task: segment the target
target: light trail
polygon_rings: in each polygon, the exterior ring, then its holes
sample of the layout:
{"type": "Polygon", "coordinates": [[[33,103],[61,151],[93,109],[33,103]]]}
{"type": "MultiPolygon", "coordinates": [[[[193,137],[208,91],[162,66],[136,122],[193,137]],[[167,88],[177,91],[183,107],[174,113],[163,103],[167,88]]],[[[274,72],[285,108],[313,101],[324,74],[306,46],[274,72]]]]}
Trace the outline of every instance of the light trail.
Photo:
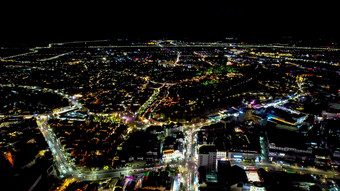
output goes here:
{"type": "Polygon", "coordinates": [[[73,53],[73,51],[71,51],[69,52],[63,53],[52,57],[40,59],[37,61],[47,61],[56,59],[62,56],[68,55],[73,53]]]}

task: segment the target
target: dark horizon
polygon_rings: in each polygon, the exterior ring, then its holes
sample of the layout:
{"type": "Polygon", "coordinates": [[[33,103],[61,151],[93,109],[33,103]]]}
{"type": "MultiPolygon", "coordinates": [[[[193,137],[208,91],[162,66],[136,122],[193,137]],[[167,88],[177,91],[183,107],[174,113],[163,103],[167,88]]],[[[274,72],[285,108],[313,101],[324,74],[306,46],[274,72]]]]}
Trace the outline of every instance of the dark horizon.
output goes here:
{"type": "Polygon", "coordinates": [[[172,4],[120,2],[113,4],[103,3],[83,4],[71,3],[65,4],[61,2],[42,5],[30,3],[18,7],[14,5],[5,5],[1,15],[2,25],[0,42],[13,42],[20,43],[83,40],[126,38],[133,39],[159,39],[163,38],[176,39],[210,40],[214,41],[223,40],[227,37],[236,37],[243,41],[270,42],[298,40],[316,41],[322,39],[328,42],[340,42],[337,22],[340,17],[337,8],[340,4],[339,2],[312,4],[314,3],[292,3],[288,1],[283,4],[247,3],[211,2],[204,4],[184,3],[172,4]]]}

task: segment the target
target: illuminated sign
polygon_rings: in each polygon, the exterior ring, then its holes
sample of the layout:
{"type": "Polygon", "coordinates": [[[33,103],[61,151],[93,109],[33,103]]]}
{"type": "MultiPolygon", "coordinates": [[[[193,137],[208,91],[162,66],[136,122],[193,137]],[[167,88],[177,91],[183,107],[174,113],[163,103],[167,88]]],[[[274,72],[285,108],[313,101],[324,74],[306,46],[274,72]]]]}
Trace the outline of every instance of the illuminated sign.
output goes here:
{"type": "Polygon", "coordinates": [[[170,154],[174,153],[174,149],[167,149],[169,150],[165,150],[164,149],[163,154],[170,154]]]}
{"type": "Polygon", "coordinates": [[[260,181],[260,177],[258,175],[257,171],[246,171],[246,174],[249,181],[255,182],[259,182],[260,181]]]}
{"type": "Polygon", "coordinates": [[[242,158],[244,156],[240,155],[233,155],[234,158],[242,158]]]}
{"type": "Polygon", "coordinates": [[[265,189],[266,188],[262,187],[251,186],[250,189],[250,191],[265,191],[265,189]]]}

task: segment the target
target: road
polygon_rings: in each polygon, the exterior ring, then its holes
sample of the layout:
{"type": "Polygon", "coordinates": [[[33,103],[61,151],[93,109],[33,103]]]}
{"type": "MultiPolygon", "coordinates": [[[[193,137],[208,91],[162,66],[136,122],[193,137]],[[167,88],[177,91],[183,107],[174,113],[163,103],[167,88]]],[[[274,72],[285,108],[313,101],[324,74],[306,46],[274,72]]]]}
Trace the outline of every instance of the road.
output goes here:
{"type": "Polygon", "coordinates": [[[38,60],[40,61],[47,61],[56,59],[62,56],[68,55],[73,53],[73,51],[68,52],[64,53],[63,53],[55,56],[41,59],[38,60]]]}
{"type": "Polygon", "coordinates": [[[64,149],[59,140],[55,135],[52,129],[48,124],[48,115],[41,115],[37,117],[37,122],[38,126],[44,137],[54,157],[54,161],[59,171],[62,175],[62,177],[72,177],[78,180],[82,181],[86,180],[87,181],[91,181],[109,178],[120,177],[121,175],[130,176],[136,173],[140,173],[146,170],[140,167],[128,168],[116,169],[108,170],[90,171],[86,171],[81,169],[72,164],[71,159],[67,155],[64,149]]]}
{"type": "Polygon", "coordinates": [[[66,175],[71,174],[72,174],[75,169],[72,165],[70,165],[69,159],[66,157],[63,151],[64,150],[60,143],[58,138],[57,138],[52,130],[48,124],[48,116],[46,115],[41,115],[37,117],[37,124],[45,139],[48,144],[49,147],[52,152],[56,165],[61,173],[66,175]]]}
{"type": "Polygon", "coordinates": [[[196,144],[196,139],[197,139],[196,135],[197,129],[195,130],[188,130],[185,138],[186,146],[185,148],[186,152],[186,156],[184,162],[184,170],[182,176],[185,181],[184,182],[184,186],[187,190],[194,191],[198,190],[199,185],[198,184],[198,173],[197,175],[198,170],[196,144]]]}
{"type": "MultiPolygon", "coordinates": [[[[71,159],[65,151],[63,146],[54,133],[52,128],[48,124],[48,114],[37,116],[37,124],[54,156],[54,160],[59,172],[64,176],[74,177],[78,180],[95,180],[116,177],[123,175],[129,176],[135,173],[146,171],[145,169],[140,167],[93,171],[87,171],[83,170],[72,163],[71,159]]],[[[205,126],[209,126],[213,124],[223,122],[222,119],[231,116],[238,116],[239,113],[233,114],[218,112],[215,117],[204,122],[196,123],[189,123],[183,124],[183,128],[186,133],[185,142],[185,151],[187,155],[182,162],[179,162],[178,165],[183,165],[184,169],[183,173],[176,177],[173,186],[173,190],[180,190],[180,182],[183,182],[186,190],[198,190],[197,171],[198,156],[195,133],[205,126]]],[[[174,83],[168,83],[164,82],[161,87],[157,88],[147,101],[142,105],[136,113],[144,123],[145,128],[155,124],[152,120],[148,119],[145,122],[141,117],[146,117],[163,101],[158,97],[161,91],[166,92],[165,97],[169,94],[169,87],[180,84],[180,82],[174,83]]],[[[251,164],[238,164],[240,165],[259,168],[265,168],[280,169],[285,168],[286,170],[305,173],[310,173],[331,176],[336,176],[334,172],[324,171],[318,169],[306,168],[291,166],[284,166],[268,163],[257,163],[251,164]]],[[[302,113],[295,110],[284,108],[282,105],[293,99],[303,96],[303,93],[298,93],[287,99],[278,99],[257,108],[263,108],[272,106],[281,109],[287,109],[287,111],[294,113],[302,113]]],[[[159,41],[155,43],[155,47],[165,47],[169,48],[180,47],[229,47],[234,45],[223,43],[191,45],[179,45],[172,43],[169,45],[164,45],[159,41]]],[[[51,113],[58,114],[81,108],[83,106],[70,96],[60,91],[48,89],[48,91],[56,93],[69,100],[72,106],[63,108],[58,112],[51,113]]],[[[79,41],[75,42],[53,43],[48,45],[48,47],[37,47],[32,49],[28,52],[7,57],[3,59],[9,59],[36,53],[41,49],[47,49],[66,44],[73,43],[86,43],[92,41],[79,41]]],[[[104,48],[145,47],[153,47],[151,46],[138,45],[140,46],[90,46],[87,48],[104,48]]],[[[182,82],[201,80],[207,78],[211,74],[205,73],[204,75],[182,80],[182,82]]],[[[229,87],[230,90],[253,80],[256,75],[229,87]]],[[[276,48],[310,49],[314,50],[316,48],[310,47],[299,47],[277,46],[276,48]]],[[[193,53],[201,57],[203,61],[212,66],[215,65],[205,59],[207,56],[198,52],[193,53]]],[[[55,59],[73,52],[68,52],[52,57],[39,60],[44,61],[55,59]]],[[[275,48],[275,46],[251,45],[236,45],[239,47],[268,47],[275,48]]],[[[178,63],[180,60],[181,52],[177,51],[177,58],[172,64],[176,66],[182,66],[178,63]]],[[[19,86],[20,87],[35,89],[43,89],[35,86],[19,86]]],[[[240,96],[240,94],[229,95],[228,98],[240,96]]],[[[148,79],[147,85],[150,82],[157,84],[159,83],[148,79]]],[[[297,82],[301,92],[303,92],[300,82],[297,82]]],[[[300,61],[294,58],[285,58],[288,60],[300,61]]],[[[155,167],[161,167],[165,164],[161,164],[155,167]]],[[[331,49],[338,52],[340,49],[331,49]]],[[[262,65],[258,64],[255,69],[262,65]]],[[[309,63],[309,60],[303,60],[309,63]]]]}
{"type": "MultiPolygon", "coordinates": [[[[88,171],[83,170],[72,163],[70,158],[64,150],[63,146],[54,133],[52,128],[48,124],[48,115],[40,115],[37,119],[37,123],[40,130],[45,138],[48,145],[52,152],[57,167],[62,176],[75,178],[80,181],[87,180],[94,180],[117,177],[121,175],[131,176],[135,171],[139,173],[146,170],[145,169],[136,167],[134,168],[110,170],[88,171]]],[[[174,179],[178,182],[174,182],[174,190],[179,189],[178,181],[185,182],[184,187],[188,190],[198,190],[198,179],[197,175],[198,161],[196,139],[196,132],[200,130],[200,128],[224,121],[221,120],[226,117],[239,115],[239,113],[233,114],[217,112],[215,117],[204,122],[194,123],[188,123],[183,125],[183,129],[187,134],[185,138],[186,143],[185,147],[186,155],[182,163],[177,164],[179,165],[183,164],[184,170],[179,177],[174,179]]],[[[145,124],[146,128],[154,123],[149,119],[143,120],[143,117],[152,112],[157,106],[161,99],[159,99],[159,94],[163,88],[167,91],[171,86],[181,84],[179,83],[164,83],[158,88],[157,88],[147,101],[142,105],[136,113],[145,124]]],[[[48,90],[68,99],[72,106],[61,108],[60,111],[51,114],[58,114],[81,108],[82,106],[78,101],[71,96],[57,90],[48,90]]],[[[282,105],[293,99],[299,98],[303,94],[296,94],[286,99],[279,99],[258,107],[270,107],[270,106],[282,108],[282,105]]],[[[229,87],[230,90],[246,83],[247,83],[256,78],[256,75],[243,81],[229,87]]],[[[208,76],[209,73],[204,74],[206,75],[182,80],[182,82],[192,81],[198,79],[202,79],[208,76]]],[[[177,58],[174,64],[178,63],[181,53],[177,51],[177,58]]],[[[270,164],[266,164],[262,167],[277,167],[270,164]]],[[[235,97],[240,96],[240,93],[228,96],[229,97],[235,97]]],[[[205,62],[205,56],[201,54],[195,53],[201,55],[205,62]]],[[[36,89],[39,87],[29,87],[28,88],[36,89]]],[[[297,169],[301,171],[306,171],[306,169],[297,169]]],[[[163,166],[163,164],[156,166],[157,167],[163,166]]],[[[291,112],[295,112],[297,111],[289,110],[291,112]]],[[[258,64],[255,69],[258,69],[258,64]]],[[[211,65],[213,63],[207,63],[211,65]]]]}
{"type": "MultiPolygon", "coordinates": [[[[145,168],[134,167],[136,168],[115,169],[111,170],[85,171],[76,167],[71,163],[69,158],[66,155],[62,146],[48,124],[48,115],[40,115],[37,119],[37,123],[51,150],[58,170],[65,176],[75,178],[80,181],[90,181],[110,178],[119,177],[122,175],[129,176],[138,173],[146,172],[145,168]]],[[[187,190],[198,190],[197,166],[197,150],[195,134],[202,127],[221,122],[221,118],[217,118],[213,121],[190,125],[186,125],[187,132],[186,141],[187,143],[185,149],[187,153],[187,157],[183,160],[184,164],[184,172],[180,176],[181,178],[177,177],[175,180],[186,183],[184,185],[187,190]]],[[[276,170],[282,170],[283,167],[288,171],[313,174],[324,175],[331,177],[337,176],[335,172],[331,171],[325,171],[317,169],[292,166],[282,166],[277,164],[265,163],[255,163],[251,164],[247,163],[240,164],[237,165],[258,168],[270,168],[276,170]]],[[[179,189],[178,183],[174,182],[174,190],[179,189]]]]}
{"type": "MultiPolygon", "coordinates": [[[[187,154],[185,160],[184,171],[181,175],[183,178],[184,185],[187,190],[198,190],[198,179],[197,175],[198,159],[198,153],[196,140],[195,136],[197,131],[199,131],[202,127],[207,126],[218,123],[225,122],[221,119],[231,116],[238,116],[239,113],[234,114],[226,113],[221,114],[219,111],[214,118],[207,121],[203,122],[188,124],[184,124],[183,129],[187,134],[185,137],[186,146],[185,149],[187,154]]],[[[286,99],[282,100],[281,99],[270,102],[265,105],[259,107],[279,106],[286,103],[290,100],[295,99],[303,95],[301,94],[297,94],[286,99]]],[[[275,167],[280,168],[270,163],[258,163],[251,166],[254,167],[256,166],[264,168],[267,167],[275,167]]],[[[312,172],[317,173],[322,173],[319,171],[308,169],[312,172]]],[[[303,168],[298,169],[302,172],[307,170],[303,168]]],[[[172,187],[177,189],[177,186],[172,187]]],[[[298,168],[297,166],[293,168],[298,168]]]]}
{"type": "MultiPolygon", "coordinates": [[[[140,172],[144,170],[143,168],[118,169],[114,170],[85,171],[73,164],[68,156],[59,140],[54,133],[52,129],[48,124],[48,114],[44,115],[37,116],[37,122],[38,126],[46,140],[47,143],[53,154],[56,166],[63,176],[73,177],[79,180],[95,180],[107,178],[118,177],[122,174],[130,176],[133,170],[140,172]]],[[[187,133],[186,140],[187,142],[186,149],[187,156],[184,160],[184,171],[181,175],[185,180],[186,184],[184,186],[188,189],[197,190],[198,186],[197,179],[197,152],[196,141],[193,137],[200,128],[221,122],[223,118],[234,115],[236,114],[220,113],[216,113],[217,117],[204,122],[183,124],[184,129],[187,133]]],[[[81,104],[76,101],[78,100],[71,98],[73,97],[60,91],[47,89],[48,91],[56,93],[63,97],[68,99],[72,106],[65,107],[51,114],[58,114],[81,108],[81,104]]],[[[157,99],[160,92],[163,87],[167,87],[168,88],[178,83],[170,84],[164,84],[156,90],[149,100],[144,103],[142,109],[138,113],[144,115],[148,109],[153,109],[153,104],[157,99]]],[[[295,99],[301,95],[298,94],[285,100],[275,100],[261,107],[277,106],[285,103],[291,99],[295,99]]],[[[250,81],[254,78],[250,78],[229,88],[233,88],[250,81]]],[[[24,88],[37,89],[42,89],[34,86],[29,87],[23,86],[24,88]]],[[[149,120],[145,127],[152,125],[149,120]]],[[[228,97],[238,96],[241,94],[236,94],[228,97]]],[[[194,79],[186,79],[187,81],[194,79]]]]}
{"type": "Polygon", "coordinates": [[[265,162],[255,163],[247,163],[235,161],[231,161],[231,165],[237,165],[248,169],[252,169],[267,168],[271,170],[282,171],[282,170],[286,171],[291,172],[302,174],[311,174],[325,176],[325,175],[329,178],[337,178],[339,179],[340,177],[336,171],[327,171],[310,167],[304,167],[294,166],[282,164],[265,162]]]}

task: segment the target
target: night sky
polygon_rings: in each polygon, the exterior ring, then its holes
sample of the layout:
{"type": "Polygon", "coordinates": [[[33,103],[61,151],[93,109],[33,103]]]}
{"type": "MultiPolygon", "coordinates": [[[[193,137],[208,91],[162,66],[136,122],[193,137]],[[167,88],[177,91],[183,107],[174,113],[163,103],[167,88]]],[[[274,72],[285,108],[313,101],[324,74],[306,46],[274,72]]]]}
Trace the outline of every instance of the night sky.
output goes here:
{"type": "Polygon", "coordinates": [[[121,37],[132,38],[146,38],[151,39],[164,38],[182,39],[186,38],[210,40],[219,40],[229,36],[239,37],[245,39],[272,40],[285,38],[291,36],[299,38],[324,38],[339,39],[340,1],[310,1],[306,3],[294,3],[294,1],[285,1],[273,3],[264,3],[240,1],[236,2],[222,1],[196,1],[192,3],[182,1],[155,1],[140,1],[136,2],[128,1],[96,1],[67,2],[59,1],[40,1],[36,3],[30,1],[22,2],[1,3],[1,17],[0,41],[46,41],[79,40],[101,39],[121,37]]]}

